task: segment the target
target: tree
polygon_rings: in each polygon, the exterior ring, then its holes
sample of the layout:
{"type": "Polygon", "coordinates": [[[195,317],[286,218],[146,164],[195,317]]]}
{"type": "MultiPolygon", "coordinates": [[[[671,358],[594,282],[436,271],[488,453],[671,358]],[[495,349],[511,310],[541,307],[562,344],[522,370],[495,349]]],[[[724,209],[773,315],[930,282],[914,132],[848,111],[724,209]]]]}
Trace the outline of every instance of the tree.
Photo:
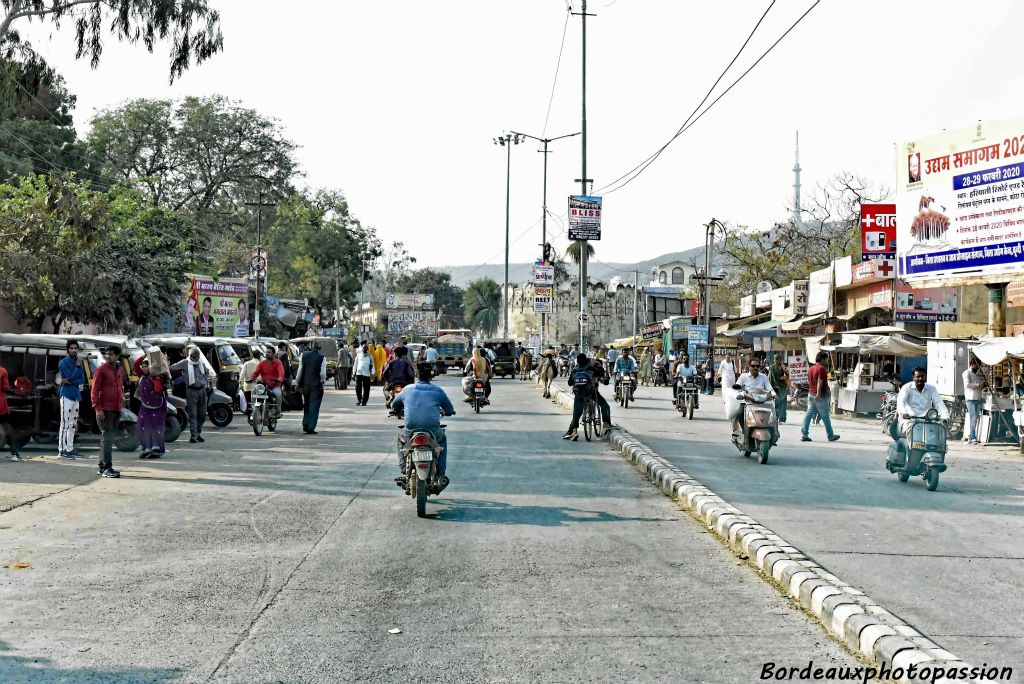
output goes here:
{"type": "Polygon", "coordinates": [[[194,64],[198,65],[224,49],[219,12],[209,7],[207,0],[0,0],[0,50],[11,50],[25,45],[16,29],[17,25],[38,20],[58,28],[64,20],[73,22],[75,29],[76,58],[88,57],[92,67],[97,68],[102,53],[104,37],[108,34],[121,41],[134,44],[141,41],[150,53],[158,41],[167,41],[170,45],[170,82],[180,76],[194,64]]]}
{"type": "Polygon", "coordinates": [[[367,297],[367,301],[382,301],[386,293],[398,291],[398,282],[408,276],[411,272],[412,266],[416,261],[401,241],[395,241],[386,250],[378,242],[375,246],[374,253],[366,262],[366,282],[364,286],[364,291],[367,297]]]}
{"type": "Polygon", "coordinates": [[[569,243],[565,253],[571,260],[575,264],[580,265],[580,246],[585,244],[586,253],[588,258],[593,257],[595,253],[595,249],[589,241],[574,241],[569,243]]]}
{"type": "Polygon", "coordinates": [[[479,330],[486,336],[491,336],[497,330],[501,314],[502,297],[499,284],[491,279],[485,278],[470,282],[465,290],[463,299],[464,319],[467,326],[474,330],[479,330]]]}
{"type": "Polygon", "coordinates": [[[463,304],[464,291],[451,283],[451,274],[429,268],[424,268],[399,277],[395,282],[396,290],[403,292],[433,294],[435,307],[440,313],[439,328],[459,327],[462,323],[464,317],[463,304]]]}
{"type": "Polygon", "coordinates": [[[728,224],[718,235],[715,250],[724,256],[728,274],[726,281],[718,288],[713,301],[726,304],[736,303],[741,296],[754,292],[757,283],[767,280],[781,286],[797,279],[806,279],[810,272],[827,267],[835,258],[859,253],[859,216],[861,203],[881,201],[890,195],[885,187],[873,187],[866,179],[844,172],[837,174],[813,193],[808,207],[803,208],[800,222],[779,223],[766,230],[756,230],[728,224]]]}
{"type": "Polygon", "coordinates": [[[4,231],[0,236],[0,299],[19,320],[29,321],[33,331],[39,332],[48,316],[56,327],[66,320],[98,324],[109,327],[153,323],[175,310],[182,278],[190,263],[183,246],[191,234],[185,219],[161,208],[150,207],[133,190],[119,186],[107,192],[98,191],[68,175],[26,176],[16,185],[0,185],[0,215],[5,216],[4,231]]]}

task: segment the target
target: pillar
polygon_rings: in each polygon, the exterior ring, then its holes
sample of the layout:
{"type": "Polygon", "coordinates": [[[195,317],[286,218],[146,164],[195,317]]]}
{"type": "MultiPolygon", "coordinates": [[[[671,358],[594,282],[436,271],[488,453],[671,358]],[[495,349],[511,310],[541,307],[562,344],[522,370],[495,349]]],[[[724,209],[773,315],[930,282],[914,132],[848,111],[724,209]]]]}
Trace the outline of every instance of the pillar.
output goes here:
{"type": "Polygon", "coordinates": [[[994,337],[1002,337],[1006,335],[1006,283],[990,284],[986,285],[988,289],[988,326],[987,330],[988,334],[994,337]]]}

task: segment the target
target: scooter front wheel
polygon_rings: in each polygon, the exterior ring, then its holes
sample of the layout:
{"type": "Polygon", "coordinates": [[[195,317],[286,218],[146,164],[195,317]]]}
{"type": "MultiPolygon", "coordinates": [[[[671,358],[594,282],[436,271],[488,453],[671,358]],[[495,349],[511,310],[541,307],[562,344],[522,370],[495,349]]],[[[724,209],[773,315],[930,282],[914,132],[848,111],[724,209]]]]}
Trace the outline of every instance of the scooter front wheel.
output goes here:
{"type": "Polygon", "coordinates": [[[901,483],[905,483],[908,482],[909,478],[909,474],[904,471],[902,472],[898,472],[897,475],[898,479],[901,483]]]}
{"type": "Polygon", "coordinates": [[[759,443],[758,448],[758,460],[759,464],[767,464],[771,444],[770,440],[766,440],[759,443]]]}
{"type": "Polygon", "coordinates": [[[940,474],[938,468],[928,468],[925,474],[925,479],[928,491],[934,491],[938,488],[940,474]]]}

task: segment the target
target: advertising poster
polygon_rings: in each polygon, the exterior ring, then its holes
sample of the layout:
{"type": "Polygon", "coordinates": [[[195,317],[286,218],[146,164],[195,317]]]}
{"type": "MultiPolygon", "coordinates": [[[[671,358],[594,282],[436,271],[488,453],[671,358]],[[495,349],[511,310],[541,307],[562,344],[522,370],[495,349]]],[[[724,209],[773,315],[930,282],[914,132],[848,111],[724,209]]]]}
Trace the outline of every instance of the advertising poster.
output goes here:
{"type": "Polygon", "coordinates": [[[893,317],[894,321],[917,322],[956,322],[958,318],[957,299],[958,291],[957,287],[923,288],[912,288],[901,283],[897,283],[895,307],[893,317]]]}
{"type": "Polygon", "coordinates": [[[385,294],[385,309],[407,309],[426,310],[433,309],[434,305],[434,294],[406,293],[399,293],[389,292],[385,294]]]}
{"type": "Polygon", "coordinates": [[[1024,271],[1024,118],[1004,121],[986,122],[908,142],[897,147],[897,236],[899,277],[910,282],[936,281],[957,276],[982,276],[993,281],[1010,280],[1024,271]]]}
{"type": "Polygon", "coordinates": [[[676,340],[689,339],[689,324],[686,318],[682,318],[678,319],[671,320],[671,339],[676,340]]]}
{"type": "Polygon", "coordinates": [[[569,196],[568,223],[568,238],[573,241],[580,240],[593,240],[597,241],[601,239],[602,198],[590,196],[569,196]]]}
{"type": "Polygon", "coordinates": [[[640,333],[643,340],[662,338],[663,328],[661,322],[640,327],[640,333]]]}
{"type": "Polygon", "coordinates": [[[553,287],[536,286],[534,289],[534,313],[552,313],[552,309],[553,287]]]}
{"type": "Polygon", "coordinates": [[[413,333],[422,336],[431,336],[437,334],[438,325],[436,311],[425,311],[404,310],[400,311],[387,311],[388,321],[387,330],[389,334],[413,333]]]}
{"type": "Polygon", "coordinates": [[[873,259],[894,259],[896,254],[896,204],[862,204],[860,216],[862,251],[862,261],[867,261],[873,259]]]}
{"type": "Polygon", "coordinates": [[[555,270],[554,266],[546,265],[541,262],[535,262],[534,271],[534,284],[541,286],[551,286],[554,284],[555,276],[555,270]]]}
{"type": "Polygon", "coordinates": [[[187,279],[181,294],[181,309],[177,328],[177,332],[193,335],[227,337],[246,337],[250,336],[249,327],[248,298],[249,288],[248,282],[243,279],[222,279],[216,280],[211,276],[195,275],[187,274],[187,279]]]}

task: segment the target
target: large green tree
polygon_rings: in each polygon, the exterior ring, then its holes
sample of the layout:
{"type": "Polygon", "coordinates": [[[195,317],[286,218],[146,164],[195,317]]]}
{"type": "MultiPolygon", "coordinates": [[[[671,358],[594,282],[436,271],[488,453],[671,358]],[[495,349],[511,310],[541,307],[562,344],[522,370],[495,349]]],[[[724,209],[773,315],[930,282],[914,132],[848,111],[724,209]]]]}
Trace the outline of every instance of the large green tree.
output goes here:
{"type": "Polygon", "coordinates": [[[98,191],[68,175],[26,176],[16,184],[0,185],[0,216],[4,216],[4,229],[0,236],[0,299],[18,319],[29,322],[34,331],[39,331],[48,316],[56,326],[67,320],[113,327],[129,324],[142,325],[156,322],[176,308],[179,288],[190,262],[182,244],[189,236],[189,223],[172,212],[148,205],[134,190],[118,186],[107,192],[98,191]]]}
{"type": "Polygon", "coordinates": [[[489,278],[483,278],[469,283],[465,291],[463,300],[464,318],[466,325],[472,329],[481,332],[486,336],[493,335],[497,329],[500,321],[502,300],[500,287],[497,282],[489,278]]]}
{"type": "Polygon", "coordinates": [[[452,283],[450,274],[445,272],[429,268],[423,268],[403,275],[397,279],[395,285],[397,290],[403,292],[434,294],[435,307],[440,313],[439,327],[443,328],[452,327],[460,327],[463,323],[464,314],[463,309],[463,290],[452,283]]]}
{"type": "Polygon", "coordinates": [[[105,38],[110,37],[133,44],[141,42],[151,53],[158,42],[168,43],[170,50],[170,78],[171,82],[194,64],[199,64],[224,49],[219,12],[209,7],[207,0],[0,0],[0,50],[5,52],[30,50],[17,28],[31,22],[50,24],[58,30],[64,22],[73,26],[77,58],[87,58],[95,69],[102,55],[105,38]]]}

